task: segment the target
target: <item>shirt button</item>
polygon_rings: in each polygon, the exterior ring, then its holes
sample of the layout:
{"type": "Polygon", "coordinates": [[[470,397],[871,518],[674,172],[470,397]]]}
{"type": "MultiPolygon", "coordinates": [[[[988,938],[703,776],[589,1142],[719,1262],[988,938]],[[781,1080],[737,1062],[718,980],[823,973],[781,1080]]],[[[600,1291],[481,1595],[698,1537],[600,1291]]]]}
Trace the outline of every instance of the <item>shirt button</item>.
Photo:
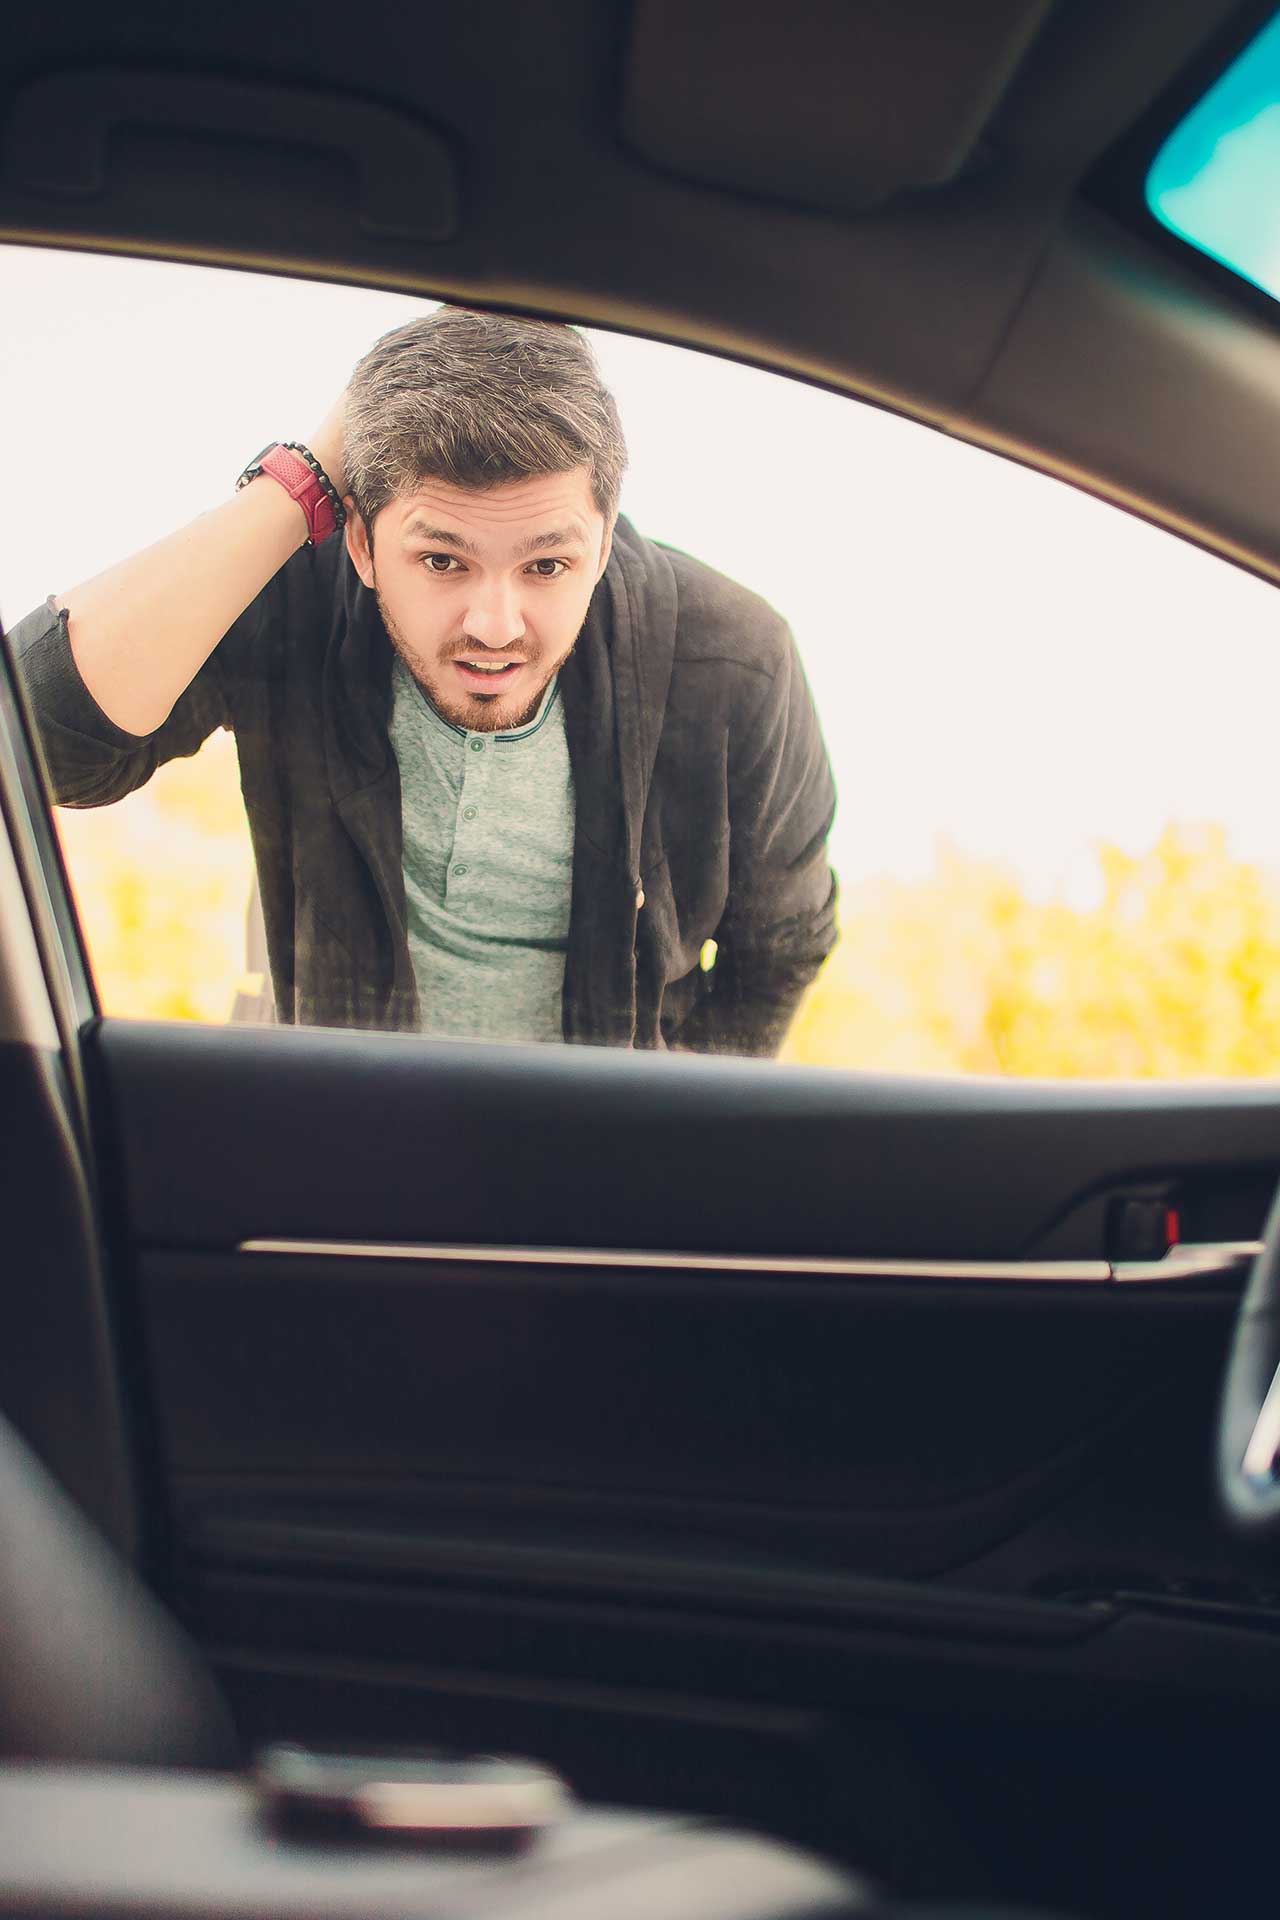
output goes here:
{"type": "Polygon", "coordinates": [[[468,805],[463,810],[463,816],[464,820],[471,821],[477,818],[479,809],[473,805],[468,805]]]}
{"type": "Polygon", "coordinates": [[[482,739],[472,738],[469,743],[470,749],[473,753],[482,753],[485,749],[485,743],[482,739]]]}
{"type": "Polygon", "coordinates": [[[455,864],[452,868],[452,875],[459,878],[467,876],[470,870],[468,864],[461,862],[455,864]]]}

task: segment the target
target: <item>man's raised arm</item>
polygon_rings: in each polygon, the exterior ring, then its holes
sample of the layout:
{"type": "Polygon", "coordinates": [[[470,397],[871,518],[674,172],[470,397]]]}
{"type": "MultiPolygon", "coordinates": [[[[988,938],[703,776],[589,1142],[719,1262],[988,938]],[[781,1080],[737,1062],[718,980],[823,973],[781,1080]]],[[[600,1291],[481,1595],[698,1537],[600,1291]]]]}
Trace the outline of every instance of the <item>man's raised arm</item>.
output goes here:
{"type": "MultiPolygon", "coordinates": [[[[68,639],[77,670],[93,700],[114,725],[132,736],[148,736],[163,724],[178,699],[231,626],[306,539],[308,530],[302,507],[270,477],[262,477],[235,494],[223,504],[141,552],[56,597],[68,617],[68,639]]],[[[340,494],[346,490],[342,462],[342,401],[338,402],[308,446],[340,494]]]]}

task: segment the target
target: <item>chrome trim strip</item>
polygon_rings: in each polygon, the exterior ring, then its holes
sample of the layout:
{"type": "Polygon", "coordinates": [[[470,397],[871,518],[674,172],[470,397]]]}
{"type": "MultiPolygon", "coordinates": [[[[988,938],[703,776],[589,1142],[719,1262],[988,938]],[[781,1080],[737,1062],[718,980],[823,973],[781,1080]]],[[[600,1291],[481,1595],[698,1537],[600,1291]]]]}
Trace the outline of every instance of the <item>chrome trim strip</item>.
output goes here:
{"type": "Polygon", "coordinates": [[[635,1251],[531,1248],[491,1246],[335,1242],[265,1238],[243,1241],[236,1250],[241,1253],[355,1260],[387,1260],[475,1265],[510,1265],[768,1274],[823,1278],[910,1279],[989,1282],[1108,1283],[1113,1268],[1106,1260],[1014,1261],[953,1261],[731,1255],[635,1251]]]}
{"type": "Polygon", "coordinates": [[[260,1238],[240,1242],[237,1253],[342,1260],[379,1260],[470,1265],[588,1267],[632,1271],[670,1270],[856,1279],[911,1279],[950,1282],[1164,1285],[1228,1276],[1251,1264],[1262,1251],[1262,1242],[1183,1243],[1157,1261],[1113,1263],[1102,1259],[1027,1261],[959,1261],[734,1255],[627,1250],[361,1242],[260,1238]]]}
{"type": "Polygon", "coordinates": [[[1216,1243],[1184,1243],[1174,1246],[1161,1260],[1148,1262],[1117,1262],[1113,1269],[1113,1277],[1118,1284],[1166,1283],[1191,1280],[1202,1277],[1226,1277],[1241,1268],[1252,1265],[1262,1251],[1262,1241],[1240,1241],[1216,1243]]]}

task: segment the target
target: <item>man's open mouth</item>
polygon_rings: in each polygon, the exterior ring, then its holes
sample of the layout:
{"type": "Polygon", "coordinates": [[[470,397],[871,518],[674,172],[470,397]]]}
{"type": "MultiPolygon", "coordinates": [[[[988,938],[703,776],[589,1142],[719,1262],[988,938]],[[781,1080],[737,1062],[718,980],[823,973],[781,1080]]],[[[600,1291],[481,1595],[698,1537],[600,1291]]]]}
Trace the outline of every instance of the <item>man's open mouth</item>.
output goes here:
{"type": "Polygon", "coordinates": [[[457,659],[454,664],[464,676],[491,682],[497,682],[517,674],[525,663],[521,661],[484,662],[467,659],[457,659]]]}

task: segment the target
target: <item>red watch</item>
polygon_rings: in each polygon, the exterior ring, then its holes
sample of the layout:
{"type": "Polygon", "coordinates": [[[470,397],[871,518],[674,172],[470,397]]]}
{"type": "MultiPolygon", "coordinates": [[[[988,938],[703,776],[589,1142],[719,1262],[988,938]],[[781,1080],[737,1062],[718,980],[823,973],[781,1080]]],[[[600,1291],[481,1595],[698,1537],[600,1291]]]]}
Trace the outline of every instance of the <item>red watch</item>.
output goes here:
{"type": "Polygon", "coordinates": [[[278,483],[302,509],[308,526],[308,546],[318,546],[345,524],[346,513],[336,489],[314,456],[300,443],[272,442],[257,455],[237,478],[236,489],[240,490],[265,473],[278,483]]]}

